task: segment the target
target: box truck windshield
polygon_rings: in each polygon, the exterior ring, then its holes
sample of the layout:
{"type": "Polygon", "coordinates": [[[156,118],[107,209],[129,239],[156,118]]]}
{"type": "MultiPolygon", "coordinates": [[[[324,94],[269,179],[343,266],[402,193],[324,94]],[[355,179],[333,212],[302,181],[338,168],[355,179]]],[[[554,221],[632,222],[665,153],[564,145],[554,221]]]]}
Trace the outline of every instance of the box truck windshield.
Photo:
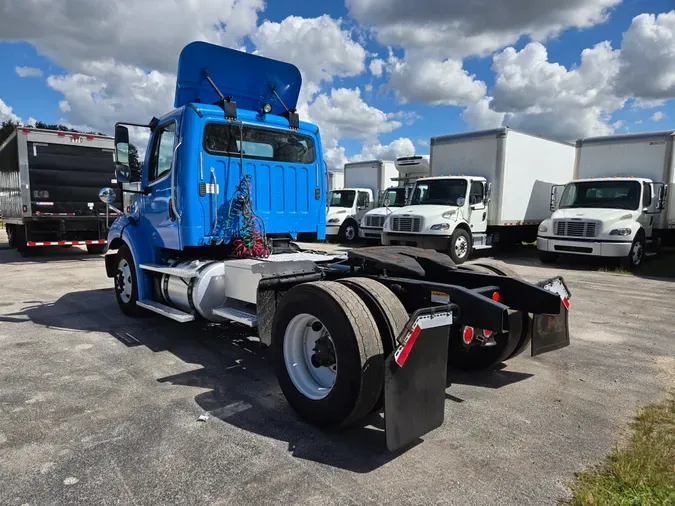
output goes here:
{"type": "Polygon", "coordinates": [[[639,209],[641,189],[639,181],[592,181],[571,183],[566,186],[559,207],[563,209],[578,208],[601,208],[635,210],[639,209]]]}
{"type": "Polygon", "coordinates": [[[405,206],[406,200],[406,193],[405,188],[393,188],[387,190],[383,195],[382,199],[380,203],[380,207],[384,206],[387,201],[389,207],[401,207],[405,206]]]}
{"type": "Polygon", "coordinates": [[[352,208],[354,201],[356,192],[353,190],[335,191],[331,192],[331,198],[329,203],[329,207],[337,207],[352,208]]]}
{"type": "Polygon", "coordinates": [[[415,187],[411,202],[411,205],[445,205],[454,206],[458,205],[458,198],[465,198],[467,187],[467,181],[463,179],[440,179],[438,180],[418,182],[415,187]]]}

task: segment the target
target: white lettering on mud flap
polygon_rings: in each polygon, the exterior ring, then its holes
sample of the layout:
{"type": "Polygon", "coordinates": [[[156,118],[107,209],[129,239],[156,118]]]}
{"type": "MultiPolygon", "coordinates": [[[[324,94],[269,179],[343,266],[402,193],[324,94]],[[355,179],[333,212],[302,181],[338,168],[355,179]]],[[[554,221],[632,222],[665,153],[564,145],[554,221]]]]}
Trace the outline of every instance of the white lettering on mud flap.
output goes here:
{"type": "Polygon", "coordinates": [[[402,368],[418,337],[422,330],[443,326],[448,326],[452,325],[453,317],[451,312],[440,312],[433,315],[427,315],[421,316],[416,320],[412,329],[405,337],[396,350],[394,357],[394,361],[402,368]]]}

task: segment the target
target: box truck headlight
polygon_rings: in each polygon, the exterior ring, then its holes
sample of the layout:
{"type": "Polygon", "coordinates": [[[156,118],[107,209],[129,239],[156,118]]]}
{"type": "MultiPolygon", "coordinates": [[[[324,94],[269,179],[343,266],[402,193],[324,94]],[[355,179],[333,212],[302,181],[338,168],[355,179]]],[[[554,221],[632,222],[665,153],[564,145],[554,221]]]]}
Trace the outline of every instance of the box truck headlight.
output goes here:
{"type": "Polygon", "coordinates": [[[630,228],[617,228],[619,229],[615,229],[611,230],[609,235],[624,236],[628,236],[632,234],[632,232],[630,228]]]}
{"type": "Polygon", "coordinates": [[[452,217],[457,211],[456,209],[451,209],[442,214],[442,217],[446,219],[448,219],[452,217]]]}
{"type": "Polygon", "coordinates": [[[340,221],[340,219],[338,218],[332,218],[328,220],[328,224],[332,224],[339,223],[340,221]]]}
{"type": "Polygon", "coordinates": [[[547,226],[543,223],[539,225],[538,230],[539,232],[544,233],[548,232],[548,226],[547,226]]]}
{"type": "Polygon", "coordinates": [[[434,231],[443,230],[449,230],[450,226],[448,223],[441,223],[439,224],[435,224],[430,227],[430,229],[434,231]]]}

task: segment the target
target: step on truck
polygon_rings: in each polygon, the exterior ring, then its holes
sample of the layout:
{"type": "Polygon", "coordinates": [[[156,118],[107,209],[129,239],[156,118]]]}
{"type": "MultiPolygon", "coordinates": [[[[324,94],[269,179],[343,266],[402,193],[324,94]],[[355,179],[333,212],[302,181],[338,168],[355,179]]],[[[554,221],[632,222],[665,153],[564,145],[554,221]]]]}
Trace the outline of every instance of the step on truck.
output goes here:
{"type": "MultiPolygon", "coordinates": [[[[98,196],[99,188],[110,185],[114,175],[114,138],[104,136],[22,127],[18,127],[0,147],[0,214],[5,225],[10,247],[16,248],[22,256],[26,256],[43,246],[60,246],[85,245],[90,254],[104,253],[109,220],[109,207],[101,203],[98,196]]],[[[119,199],[110,202],[115,210],[122,205],[119,199]]]]}
{"type": "Polygon", "coordinates": [[[344,188],[330,192],[326,223],[326,234],[330,240],[335,240],[346,243],[351,243],[359,239],[359,225],[364,215],[372,209],[381,197],[381,193],[393,184],[393,180],[397,178],[398,174],[393,161],[385,160],[370,160],[344,164],[344,188]]]}
{"type": "Polygon", "coordinates": [[[429,155],[416,155],[416,156],[400,157],[395,161],[395,167],[398,172],[398,177],[391,179],[398,184],[384,190],[378,202],[378,207],[367,212],[361,220],[359,228],[359,236],[363,239],[380,242],[384,223],[393,209],[405,206],[409,200],[410,192],[414,183],[418,179],[429,175],[429,155]]]}
{"type": "MultiPolygon", "coordinates": [[[[519,279],[501,265],[456,266],[447,255],[415,248],[383,247],[356,249],[342,255],[301,250],[291,239],[301,233],[320,233],[325,226],[325,176],[322,166],[322,146],[317,126],[302,121],[295,110],[301,85],[300,73],[293,65],[197,41],[184,47],[179,60],[174,110],[148,124],[150,139],[131,210],[114,222],[110,230],[105,265],[122,312],[132,317],[150,311],[184,324],[197,320],[233,323],[256,330],[261,344],[268,346],[279,385],[290,405],[307,421],[320,427],[345,427],[359,424],[376,411],[384,410],[386,445],[391,450],[404,447],[443,423],[448,365],[475,369],[488,368],[529,349],[534,356],[568,346],[568,290],[560,276],[534,284],[519,279]]],[[[117,181],[128,191],[128,126],[117,123],[115,133],[117,181]]],[[[101,198],[112,198],[114,188],[106,188],[101,198]]]]}
{"type": "Polygon", "coordinates": [[[573,170],[575,151],[573,144],[554,141],[508,128],[440,136],[431,139],[431,177],[420,179],[416,182],[409,205],[395,210],[384,224],[381,242],[388,245],[410,245],[445,252],[458,264],[465,262],[474,250],[487,249],[499,244],[504,247],[522,242],[536,242],[538,224],[550,216],[549,197],[552,186],[569,181],[573,170]]]}
{"type": "Polygon", "coordinates": [[[552,188],[550,204],[552,216],[540,224],[537,241],[539,256],[543,263],[553,263],[560,256],[577,255],[616,258],[628,269],[639,268],[645,257],[657,254],[662,243],[675,244],[675,195],[667,189],[675,183],[674,131],[664,131],[625,135],[578,139],[573,180],[566,185],[552,188]]]}

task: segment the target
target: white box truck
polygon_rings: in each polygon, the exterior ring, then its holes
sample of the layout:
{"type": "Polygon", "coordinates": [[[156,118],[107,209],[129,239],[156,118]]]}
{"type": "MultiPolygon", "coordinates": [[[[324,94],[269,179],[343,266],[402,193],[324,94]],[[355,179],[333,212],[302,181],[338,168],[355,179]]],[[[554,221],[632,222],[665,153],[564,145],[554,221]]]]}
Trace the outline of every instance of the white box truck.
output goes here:
{"type": "Polygon", "coordinates": [[[328,192],[335,190],[342,189],[344,186],[344,174],[343,170],[328,169],[328,174],[328,185],[327,183],[328,192]]]}
{"type": "Polygon", "coordinates": [[[549,199],[552,186],[568,181],[574,169],[575,147],[569,143],[555,141],[505,127],[505,128],[435,137],[431,139],[431,176],[417,180],[408,206],[394,210],[384,224],[382,239],[383,244],[405,244],[447,252],[456,264],[460,264],[468,259],[473,249],[486,249],[497,243],[505,244],[536,240],[538,225],[550,216],[549,199]]]}
{"type": "Polygon", "coordinates": [[[352,242],[359,238],[359,224],[362,218],[374,205],[383,190],[392,185],[392,180],[398,176],[394,161],[384,160],[365,161],[348,163],[344,165],[344,188],[330,192],[329,206],[326,221],[326,235],[329,240],[337,240],[341,242],[352,242]]]}
{"type": "Polygon", "coordinates": [[[428,176],[430,170],[429,155],[415,155],[417,156],[399,157],[394,164],[398,172],[398,177],[391,179],[398,183],[386,189],[382,194],[375,209],[368,211],[363,217],[359,225],[359,236],[363,239],[380,241],[384,222],[393,209],[405,206],[411,189],[417,179],[428,176]]]}
{"type": "Polygon", "coordinates": [[[655,254],[662,242],[671,242],[675,233],[675,195],[668,196],[668,185],[675,183],[674,155],[673,157],[675,131],[645,133],[580,139],[576,145],[576,158],[573,180],[563,187],[552,189],[550,202],[553,215],[539,226],[537,245],[542,262],[549,263],[555,261],[559,255],[572,254],[620,258],[625,267],[632,269],[640,265],[646,255],[655,254]]]}

